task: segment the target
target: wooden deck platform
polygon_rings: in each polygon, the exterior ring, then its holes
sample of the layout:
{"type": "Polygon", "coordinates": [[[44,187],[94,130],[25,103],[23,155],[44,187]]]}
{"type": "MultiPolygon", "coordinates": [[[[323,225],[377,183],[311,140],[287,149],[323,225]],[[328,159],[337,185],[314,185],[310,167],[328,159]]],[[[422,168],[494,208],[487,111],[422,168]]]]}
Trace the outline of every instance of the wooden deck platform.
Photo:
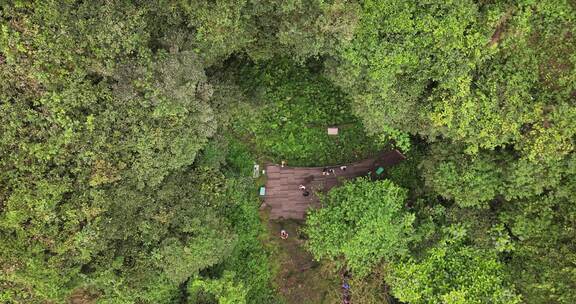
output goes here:
{"type": "Polygon", "coordinates": [[[397,150],[384,152],[373,158],[366,159],[352,164],[346,164],[346,170],[341,170],[339,165],[326,168],[334,168],[335,173],[328,176],[321,175],[324,167],[287,167],[281,168],[280,165],[267,165],[266,170],[268,179],[266,185],[266,194],[264,198],[265,203],[270,209],[270,220],[283,219],[304,219],[309,208],[321,207],[315,192],[325,193],[335,186],[344,182],[345,180],[367,175],[369,171],[374,176],[376,167],[388,167],[398,163],[406,158],[397,150]],[[310,193],[310,196],[303,196],[303,192],[299,188],[300,183],[305,185],[310,193]]]}

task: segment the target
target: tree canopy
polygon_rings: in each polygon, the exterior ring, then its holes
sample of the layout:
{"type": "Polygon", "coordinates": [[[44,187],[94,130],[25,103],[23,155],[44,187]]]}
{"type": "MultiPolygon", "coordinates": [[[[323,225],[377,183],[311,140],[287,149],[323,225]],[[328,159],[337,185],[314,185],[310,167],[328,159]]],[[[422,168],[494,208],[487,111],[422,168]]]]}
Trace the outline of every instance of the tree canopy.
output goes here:
{"type": "Polygon", "coordinates": [[[414,215],[402,209],[408,192],[387,180],[372,183],[368,178],[361,178],[330,191],[323,203],[324,207],[308,216],[306,232],[310,236],[309,246],[311,251],[317,259],[324,258],[336,259],[343,256],[351,270],[361,276],[367,274],[371,268],[383,260],[389,260],[406,255],[408,251],[408,244],[412,238],[414,215]]]}
{"type": "Polygon", "coordinates": [[[252,178],[253,165],[288,161],[290,165],[320,167],[355,161],[394,147],[408,155],[406,160],[377,177],[349,181],[322,196],[323,208],[312,211],[302,229],[303,242],[315,258],[332,271],[348,270],[353,289],[366,291],[365,303],[380,303],[389,295],[408,303],[576,303],[575,231],[576,155],[576,4],[570,0],[480,1],[316,0],[142,1],[11,1],[1,4],[0,13],[0,303],[283,303],[273,283],[278,270],[273,263],[274,252],[261,214],[256,190],[265,181],[252,178]],[[326,135],[329,125],[341,128],[338,138],[326,135]]]}
{"type": "Polygon", "coordinates": [[[412,303],[521,303],[520,297],[514,294],[514,290],[505,284],[503,266],[494,253],[489,251],[485,251],[466,245],[462,239],[466,234],[458,230],[462,227],[450,227],[446,233],[447,235],[437,247],[429,249],[421,261],[410,260],[398,262],[391,265],[390,284],[395,290],[394,294],[402,301],[412,303]]]}

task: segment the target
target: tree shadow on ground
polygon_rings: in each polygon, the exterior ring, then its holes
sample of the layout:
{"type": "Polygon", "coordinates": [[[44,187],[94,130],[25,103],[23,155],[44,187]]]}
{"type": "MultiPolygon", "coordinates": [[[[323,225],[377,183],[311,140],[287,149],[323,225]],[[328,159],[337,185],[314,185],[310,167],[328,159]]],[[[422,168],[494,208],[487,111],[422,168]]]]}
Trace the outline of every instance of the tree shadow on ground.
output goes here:
{"type": "Polygon", "coordinates": [[[307,252],[304,246],[305,241],[299,231],[305,221],[291,220],[276,220],[274,221],[268,221],[269,238],[268,242],[277,249],[272,259],[278,269],[275,280],[280,296],[281,294],[288,304],[318,304],[339,303],[339,288],[340,284],[338,274],[330,270],[330,268],[314,260],[311,254],[307,252]],[[288,232],[289,237],[284,240],[280,238],[280,231],[283,229],[288,232]]]}

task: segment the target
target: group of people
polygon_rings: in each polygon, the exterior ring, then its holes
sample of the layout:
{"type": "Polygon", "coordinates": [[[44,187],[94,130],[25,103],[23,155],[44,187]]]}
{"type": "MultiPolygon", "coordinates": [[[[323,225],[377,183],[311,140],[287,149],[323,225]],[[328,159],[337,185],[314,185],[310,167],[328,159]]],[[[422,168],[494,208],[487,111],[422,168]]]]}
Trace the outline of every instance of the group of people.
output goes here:
{"type": "MultiPolygon", "coordinates": [[[[335,175],[336,171],[335,170],[336,167],[328,168],[329,167],[324,167],[322,171],[322,175],[324,176],[335,175]]],[[[283,160],[281,162],[281,168],[283,168],[287,166],[287,161],[283,160]]],[[[347,169],[347,165],[343,165],[338,168],[342,171],[344,171],[347,169]]]]}
{"type": "MultiPolygon", "coordinates": [[[[322,174],[324,176],[335,175],[335,172],[336,174],[335,168],[329,168],[325,167],[324,169],[323,167],[322,174]]],[[[345,171],[347,168],[347,166],[343,165],[338,168],[342,171],[345,171]]]]}

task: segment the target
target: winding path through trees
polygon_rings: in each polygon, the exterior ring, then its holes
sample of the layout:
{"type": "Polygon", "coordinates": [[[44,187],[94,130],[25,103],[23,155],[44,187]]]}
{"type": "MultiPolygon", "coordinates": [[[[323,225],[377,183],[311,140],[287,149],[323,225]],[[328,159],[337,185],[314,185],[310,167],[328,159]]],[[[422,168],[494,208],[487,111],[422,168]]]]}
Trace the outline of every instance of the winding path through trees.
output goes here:
{"type": "Polygon", "coordinates": [[[375,157],[346,165],[346,170],[341,170],[339,165],[325,168],[333,168],[335,172],[327,176],[323,175],[322,172],[324,167],[282,167],[275,164],[266,166],[267,177],[265,201],[265,207],[270,207],[270,213],[269,217],[271,220],[282,219],[304,219],[309,208],[319,207],[320,203],[316,193],[325,193],[333,187],[338,185],[346,180],[369,174],[370,171],[374,177],[377,167],[388,167],[396,164],[406,158],[398,150],[392,150],[391,151],[383,152],[375,157]],[[301,184],[305,185],[310,194],[309,196],[304,196],[302,191],[298,188],[301,184]]]}

